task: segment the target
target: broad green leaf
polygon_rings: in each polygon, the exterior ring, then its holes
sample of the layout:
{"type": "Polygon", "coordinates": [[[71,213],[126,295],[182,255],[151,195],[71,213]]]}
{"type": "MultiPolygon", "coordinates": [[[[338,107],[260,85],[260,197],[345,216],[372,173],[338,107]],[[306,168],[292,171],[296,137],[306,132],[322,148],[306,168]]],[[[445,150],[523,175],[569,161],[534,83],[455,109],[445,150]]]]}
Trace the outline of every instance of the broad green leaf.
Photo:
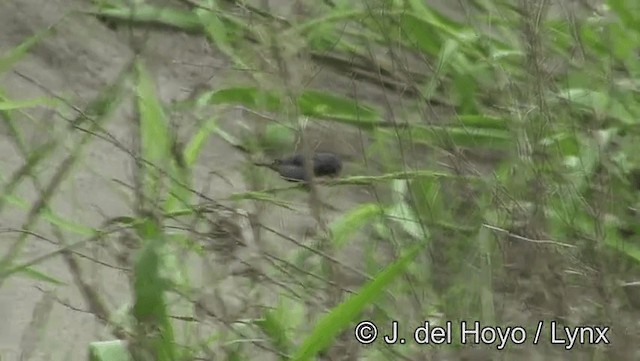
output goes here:
{"type": "Polygon", "coordinates": [[[401,33],[402,32],[404,40],[408,45],[421,51],[426,55],[432,57],[437,57],[443,44],[443,34],[440,29],[439,29],[424,19],[410,13],[405,13],[397,17],[401,33]]]}
{"type": "Polygon", "coordinates": [[[580,142],[576,133],[561,132],[557,132],[548,137],[541,140],[541,145],[548,147],[554,151],[558,151],[561,156],[565,157],[575,157],[579,156],[580,148],[580,142]]]}
{"type": "Polygon", "coordinates": [[[273,151],[285,149],[290,148],[295,142],[296,136],[295,132],[292,128],[280,123],[269,123],[266,127],[263,146],[267,149],[273,151]]]}
{"type": "Polygon", "coordinates": [[[513,135],[507,129],[502,129],[475,127],[457,127],[435,126],[412,126],[410,130],[412,138],[417,142],[433,145],[441,144],[444,142],[450,141],[458,146],[467,147],[483,147],[489,149],[501,149],[510,150],[513,143],[513,135]]]}
{"type": "Polygon", "coordinates": [[[456,103],[460,105],[461,111],[467,113],[474,113],[478,111],[477,97],[479,88],[479,77],[474,76],[474,72],[467,63],[466,58],[461,62],[465,65],[459,66],[458,71],[453,74],[453,94],[455,95],[456,103]]]}
{"type": "Polygon", "coordinates": [[[635,260],[640,265],[640,246],[631,242],[626,241],[618,238],[611,237],[607,237],[605,240],[605,244],[610,247],[623,254],[635,260]]]}
{"type": "Polygon", "coordinates": [[[408,0],[407,3],[410,7],[411,13],[418,17],[424,21],[434,24],[439,28],[443,29],[447,29],[456,35],[464,30],[464,26],[448,17],[442,15],[432,8],[428,6],[426,2],[418,0],[408,0]]]}
{"type": "MultiPolygon", "coordinates": [[[[307,90],[302,93],[298,100],[301,115],[306,116],[324,117],[337,121],[360,126],[374,126],[382,119],[377,111],[371,107],[357,103],[353,100],[316,90],[307,90]]],[[[240,104],[259,111],[279,112],[282,103],[278,95],[274,92],[260,90],[254,87],[234,87],[207,93],[201,97],[201,102],[212,104],[240,104]]]]}
{"type": "Polygon", "coordinates": [[[260,90],[254,87],[235,87],[215,91],[205,94],[200,98],[201,102],[205,102],[209,104],[240,104],[255,110],[262,111],[279,112],[281,104],[279,97],[273,93],[266,91],[260,90]]]}
{"type": "Polygon", "coordinates": [[[634,1],[622,0],[607,0],[607,3],[621,19],[627,29],[632,29],[636,32],[640,32],[640,10],[638,7],[638,3],[634,1]]]}
{"type": "Polygon", "coordinates": [[[331,118],[347,123],[357,125],[374,125],[382,119],[377,111],[371,107],[357,103],[353,100],[340,96],[325,92],[314,90],[308,90],[303,92],[298,101],[301,113],[306,116],[317,116],[331,118]]]}
{"type": "Polygon", "coordinates": [[[145,23],[159,24],[173,27],[190,32],[198,32],[202,30],[202,26],[200,20],[197,15],[190,11],[184,10],[174,7],[164,7],[149,5],[143,3],[139,3],[134,7],[128,6],[116,6],[101,8],[86,12],[87,13],[95,16],[127,22],[144,24],[145,23]]]}

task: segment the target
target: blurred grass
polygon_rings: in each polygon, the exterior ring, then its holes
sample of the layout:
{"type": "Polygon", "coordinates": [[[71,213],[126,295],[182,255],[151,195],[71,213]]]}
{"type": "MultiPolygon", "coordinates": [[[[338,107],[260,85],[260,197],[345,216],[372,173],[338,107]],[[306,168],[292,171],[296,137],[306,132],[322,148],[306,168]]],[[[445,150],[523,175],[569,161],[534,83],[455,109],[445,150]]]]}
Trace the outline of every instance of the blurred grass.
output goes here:
{"type": "MultiPolygon", "coordinates": [[[[187,7],[158,6],[144,1],[132,7],[121,2],[99,2],[84,14],[137,27],[158,26],[202,35],[242,70],[268,68],[278,76],[256,70],[250,75],[255,84],[208,89],[189,102],[193,112],[235,106],[282,115],[283,124],[269,123],[264,143],[247,144],[223,129],[212,114],[179,143],[146,65],[139,58],[86,109],[99,125],[123,99],[125,79],[134,79],[137,116],[136,202],[127,226],[134,227],[140,244],[133,262],[133,306],[129,312],[136,320],[132,344],[95,343],[90,346],[92,360],[122,360],[129,350],[136,360],[184,360],[217,344],[229,360],[251,359],[250,340],[259,338],[278,359],[308,360],[330,352],[351,354],[359,359],[436,358],[434,350],[408,345],[399,351],[377,346],[350,350],[342,334],[352,334],[351,327],[358,318],[376,321],[428,319],[434,322],[479,320],[490,325],[511,321],[496,308],[506,296],[515,302],[542,292],[540,307],[554,318],[565,318],[572,302],[567,295],[569,271],[582,276],[581,283],[597,289],[582,306],[595,308],[581,318],[626,327],[611,304],[630,304],[613,285],[640,277],[640,247],[637,230],[640,181],[632,177],[640,170],[638,84],[640,70],[635,49],[640,47],[640,9],[632,0],[610,0],[595,10],[570,19],[549,16],[546,1],[523,2],[516,6],[495,1],[473,9],[475,21],[461,22],[447,17],[419,0],[309,4],[309,15],[290,20],[236,2],[186,1],[187,7]],[[383,156],[400,155],[402,162],[385,162],[389,170],[377,175],[351,175],[319,185],[382,187],[392,194],[391,200],[363,204],[346,211],[316,238],[322,249],[307,249],[289,264],[303,281],[286,290],[309,298],[291,297],[280,287],[277,305],[241,325],[229,321],[224,327],[243,334],[213,334],[205,344],[179,345],[167,295],[189,289],[187,265],[181,264],[176,253],[199,236],[194,223],[175,234],[166,231],[177,217],[202,217],[194,202],[193,169],[206,141],[213,135],[249,152],[292,142],[301,117],[319,118],[336,126],[350,126],[376,139],[383,156]],[[407,119],[387,119],[388,106],[346,96],[346,91],[304,88],[314,76],[295,68],[298,56],[342,74],[403,95],[414,105],[407,119]],[[358,289],[337,291],[319,309],[312,305],[316,289],[338,284],[333,257],[367,231],[373,239],[367,247],[367,275],[358,289]],[[457,157],[448,170],[412,169],[405,150],[423,145],[457,157]],[[490,162],[491,172],[479,172],[463,153],[500,152],[501,158],[490,162]],[[525,278],[524,274],[536,274],[542,283],[519,287],[515,295],[504,290],[525,278]],[[432,119],[425,109],[436,106],[448,109],[443,119],[432,119]],[[320,253],[327,268],[308,264],[311,255],[320,253]],[[379,253],[390,253],[392,261],[379,262],[379,253]],[[513,274],[513,264],[530,269],[513,274]],[[296,116],[283,112],[294,103],[296,116]],[[271,50],[282,59],[266,59],[271,50]],[[303,322],[304,314],[313,316],[314,321],[303,322]],[[240,7],[229,11],[230,2],[240,7]]],[[[4,173],[0,212],[11,206],[30,210],[23,231],[0,261],[0,281],[18,273],[55,285],[62,283],[35,268],[49,256],[15,263],[25,247],[29,231],[39,218],[76,236],[90,237],[105,232],[59,217],[47,204],[92,136],[81,139],[34,205],[16,197],[13,193],[54,150],[54,145],[29,150],[11,114],[35,107],[59,107],[61,102],[51,98],[13,99],[0,88],[0,113],[13,141],[22,149],[25,165],[9,177],[4,173]]],[[[226,200],[268,202],[273,206],[290,207],[277,191],[303,187],[289,184],[281,188],[252,189],[228,195],[226,200]]],[[[0,57],[0,73],[7,72],[52,30],[48,28],[0,57]]],[[[621,351],[593,348],[590,359],[619,359],[638,350],[626,343],[621,351]]],[[[275,266],[264,273],[273,278],[282,270],[275,266]]],[[[437,157],[425,152],[418,161],[437,157]]],[[[73,123],[89,123],[83,115],[73,123]]],[[[456,342],[450,349],[464,348],[456,342]]]]}

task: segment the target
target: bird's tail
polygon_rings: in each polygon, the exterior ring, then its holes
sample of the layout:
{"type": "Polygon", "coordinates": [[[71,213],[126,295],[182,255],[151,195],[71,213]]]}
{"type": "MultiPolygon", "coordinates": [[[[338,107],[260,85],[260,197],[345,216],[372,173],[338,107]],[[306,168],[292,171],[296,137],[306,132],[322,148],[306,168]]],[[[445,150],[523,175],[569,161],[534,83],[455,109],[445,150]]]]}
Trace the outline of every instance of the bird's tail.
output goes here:
{"type": "Polygon", "coordinates": [[[266,167],[273,170],[276,170],[276,164],[273,162],[253,162],[253,163],[255,166],[266,167]]]}

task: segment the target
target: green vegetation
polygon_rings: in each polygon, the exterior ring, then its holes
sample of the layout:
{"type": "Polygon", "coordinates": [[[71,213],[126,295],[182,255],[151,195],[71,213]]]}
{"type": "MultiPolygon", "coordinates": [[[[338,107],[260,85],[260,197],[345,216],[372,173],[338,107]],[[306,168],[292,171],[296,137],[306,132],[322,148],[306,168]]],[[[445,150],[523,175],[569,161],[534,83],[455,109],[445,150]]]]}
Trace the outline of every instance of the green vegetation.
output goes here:
{"type": "MultiPolygon", "coordinates": [[[[640,273],[640,153],[636,147],[640,138],[640,8],[634,0],[611,0],[593,9],[569,9],[560,2],[480,0],[465,3],[466,15],[456,19],[417,0],[308,2],[306,15],[277,16],[271,9],[232,1],[185,0],[173,7],[149,1],[134,5],[115,0],[95,2],[93,9],[69,15],[95,17],[111,26],[181,32],[203,36],[250,80],[195,93],[190,99],[170,105],[161,102],[144,58],[136,55],[70,125],[69,130],[86,129],[46,183],[34,174],[62,142],[54,140],[32,150],[13,115],[33,107],[66,108],[71,100],[55,98],[18,99],[0,86],[0,117],[25,164],[12,174],[1,173],[0,212],[27,211],[20,231],[3,235],[8,251],[0,258],[0,288],[9,277],[24,276],[56,286],[64,283],[40,270],[40,263],[61,256],[73,274],[89,311],[117,337],[130,343],[97,342],[89,346],[91,360],[161,360],[248,359],[315,360],[324,355],[348,355],[350,360],[462,359],[465,347],[454,337],[453,345],[382,346],[381,335],[371,347],[353,341],[353,326],[362,319],[390,326],[391,319],[415,328],[427,320],[438,326],[452,320],[455,333],[460,321],[523,326],[532,340],[538,320],[557,320],[568,325],[610,325],[614,347],[579,346],[591,360],[623,360],[638,357],[637,329],[629,319],[639,317],[637,283],[640,273]],[[248,276],[257,304],[243,315],[217,314],[199,302],[187,266],[177,255],[185,253],[198,257],[213,251],[200,244],[199,226],[217,224],[222,214],[241,207],[241,239],[250,227],[245,215],[267,203],[269,207],[290,207],[284,193],[301,185],[270,186],[247,161],[249,190],[213,200],[196,189],[193,170],[207,141],[228,142],[245,154],[261,155],[297,142],[310,123],[362,132],[371,142],[363,157],[376,158],[382,165],[363,167],[337,180],[319,180],[308,193],[309,207],[319,229],[312,243],[287,239],[296,250],[255,268],[261,276],[248,276]],[[62,183],[74,174],[76,163],[125,99],[134,99],[137,119],[132,125],[138,148],[129,150],[137,167],[132,212],[106,221],[97,229],[60,216],[48,203],[62,183]],[[100,293],[85,282],[73,251],[98,242],[115,243],[123,231],[135,244],[131,265],[132,303],[120,317],[108,309],[100,293]],[[365,187],[391,196],[355,206],[327,225],[316,188],[365,187]],[[404,101],[378,102],[338,89],[309,86],[326,71],[404,101]],[[249,125],[241,135],[222,126],[220,110],[237,105],[274,118],[263,128],[249,125]],[[56,234],[58,250],[32,259],[22,257],[36,223],[47,222],[56,234]],[[358,240],[366,259],[358,287],[345,286],[341,274],[348,265],[336,259],[345,248],[358,240]],[[197,113],[199,125],[178,141],[169,122],[171,112],[197,113]],[[39,193],[35,203],[21,198],[14,192],[22,182],[32,182],[39,193]],[[259,285],[271,280],[294,280],[281,287],[269,285],[269,302],[259,298],[259,285]],[[204,338],[193,330],[206,320],[217,323],[204,338]],[[76,236],[67,241],[62,233],[76,236]]],[[[0,73],[8,72],[56,28],[35,35],[0,57],[0,73]]],[[[508,359],[490,346],[491,359],[508,359]]]]}

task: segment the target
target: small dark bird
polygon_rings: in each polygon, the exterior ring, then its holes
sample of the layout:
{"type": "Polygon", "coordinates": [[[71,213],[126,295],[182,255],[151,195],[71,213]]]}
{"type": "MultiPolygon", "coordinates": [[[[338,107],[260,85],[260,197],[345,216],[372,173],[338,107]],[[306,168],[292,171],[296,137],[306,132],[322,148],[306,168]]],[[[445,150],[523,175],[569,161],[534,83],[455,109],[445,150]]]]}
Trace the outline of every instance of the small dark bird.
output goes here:
{"type": "Polygon", "coordinates": [[[295,165],[289,164],[278,164],[274,170],[278,172],[282,178],[288,181],[295,182],[306,181],[307,179],[305,171],[303,167],[295,165]]]}
{"type": "MultiPolygon", "coordinates": [[[[272,163],[254,163],[259,166],[265,166],[279,173],[285,180],[295,182],[306,181],[304,166],[305,158],[303,154],[295,154],[287,157],[274,160],[272,163]]],[[[327,176],[334,177],[340,174],[342,167],[342,161],[338,155],[328,152],[317,152],[312,155],[314,176],[319,177],[327,176]]]]}

